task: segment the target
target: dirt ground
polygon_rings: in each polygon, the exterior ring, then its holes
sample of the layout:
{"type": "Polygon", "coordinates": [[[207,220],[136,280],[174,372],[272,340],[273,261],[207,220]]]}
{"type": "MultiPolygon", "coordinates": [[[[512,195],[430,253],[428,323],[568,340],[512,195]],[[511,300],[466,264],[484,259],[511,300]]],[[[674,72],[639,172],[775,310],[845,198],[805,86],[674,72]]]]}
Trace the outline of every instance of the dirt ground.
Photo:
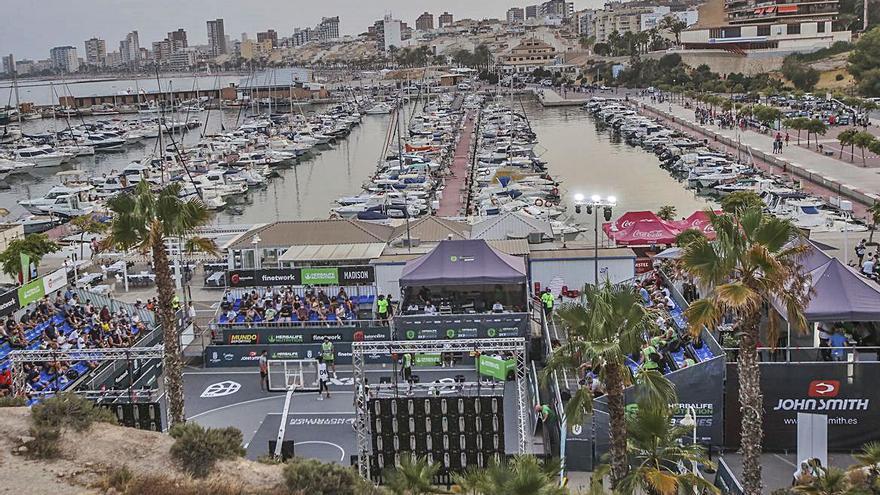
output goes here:
{"type": "MultiPolygon", "coordinates": [[[[117,467],[126,466],[136,475],[155,474],[184,478],[168,454],[174,439],[164,434],[105,424],[96,424],[88,431],[80,433],[65,430],[61,442],[61,458],[49,461],[35,461],[13,453],[22,443],[22,437],[27,437],[30,423],[28,408],[0,408],[0,471],[4,474],[0,489],[0,494],[58,495],[63,494],[98,494],[106,492],[95,487],[107,472],[117,467]]],[[[218,463],[214,472],[208,479],[256,490],[273,488],[283,482],[280,466],[263,464],[243,459],[218,463]]]]}

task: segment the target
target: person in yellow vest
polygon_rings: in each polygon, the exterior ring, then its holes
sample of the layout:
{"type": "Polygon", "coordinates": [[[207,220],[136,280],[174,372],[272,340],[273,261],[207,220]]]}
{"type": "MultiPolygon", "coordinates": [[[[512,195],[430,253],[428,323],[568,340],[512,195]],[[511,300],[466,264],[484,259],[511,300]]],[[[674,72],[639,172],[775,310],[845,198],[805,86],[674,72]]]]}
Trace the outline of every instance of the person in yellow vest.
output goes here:
{"type": "Polygon", "coordinates": [[[548,288],[541,294],[540,299],[544,307],[544,311],[548,316],[552,314],[555,301],[555,297],[552,294],[548,288]]]}
{"type": "Polygon", "coordinates": [[[377,310],[378,318],[383,324],[387,324],[388,318],[389,303],[384,295],[379,295],[377,301],[377,310]]]}
{"type": "Polygon", "coordinates": [[[172,300],[171,304],[172,308],[175,312],[179,310],[181,306],[180,297],[176,294],[175,294],[172,300]]]}
{"type": "Polygon", "coordinates": [[[337,378],[335,366],[335,352],[333,344],[327,337],[324,337],[321,347],[321,356],[324,362],[329,365],[332,370],[333,375],[334,379],[337,378]]]}

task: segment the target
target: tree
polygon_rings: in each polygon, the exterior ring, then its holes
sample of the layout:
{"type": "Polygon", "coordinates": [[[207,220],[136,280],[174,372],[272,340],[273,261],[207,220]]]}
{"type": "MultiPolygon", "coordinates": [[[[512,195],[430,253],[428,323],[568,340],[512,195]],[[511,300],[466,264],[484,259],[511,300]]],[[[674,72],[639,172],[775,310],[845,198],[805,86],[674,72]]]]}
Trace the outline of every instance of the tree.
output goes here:
{"type": "Polygon", "coordinates": [[[708,458],[702,446],[698,444],[684,444],[681,439],[690,436],[690,428],[675,426],[669,410],[646,408],[640,404],[638,410],[627,419],[628,451],[631,467],[627,474],[616,487],[615,493],[629,495],[640,493],[663,495],[676,495],[680,493],[711,493],[716,494],[720,491],[706,480],[690,471],[680,472],[678,466],[682,465],[689,467],[695,464],[708,464],[708,458]]]}
{"type": "Polygon", "coordinates": [[[819,142],[818,144],[819,135],[825,135],[827,131],[827,126],[824,122],[819,119],[811,119],[807,122],[806,129],[808,136],[808,146],[809,144],[809,135],[813,134],[815,138],[815,143],[818,150],[819,142]]]}
{"type": "Polygon", "coordinates": [[[76,227],[80,232],[80,258],[84,258],[84,239],[86,234],[99,234],[105,232],[108,226],[104,223],[97,220],[95,216],[91,214],[83,215],[73,218],[70,223],[76,227]]]}
{"type": "Polygon", "coordinates": [[[872,223],[871,227],[871,231],[869,235],[869,242],[873,243],[873,235],[876,228],[879,223],[880,225],[880,202],[874,204],[868,209],[868,213],[871,214],[872,223]]]}
{"type": "Polygon", "coordinates": [[[659,218],[666,221],[670,221],[675,219],[676,213],[676,206],[666,205],[660,208],[656,213],[659,218]]]}
{"type": "Polygon", "coordinates": [[[687,24],[683,21],[673,16],[665,16],[660,23],[660,28],[669,32],[674,36],[676,45],[681,45],[680,38],[681,32],[687,28],[687,24]]]}
{"type": "MultiPolygon", "coordinates": [[[[843,148],[846,146],[850,146],[854,145],[853,137],[859,132],[855,129],[851,128],[843,131],[838,135],[838,140],[841,146],[839,158],[842,159],[843,148]]],[[[851,153],[851,160],[854,159],[854,155],[855,154],[851,153]]]]}
{"type": "Polygon", "coordinates": [[[787,57],[782,66],[782,73],[798,90],[807,91],[811,91],[818,82],[821,74],[815,69],[806,65],[795,59],[787,57]]]}
{"type": "Polygon", "coordinates": [[[165,246],[166,240],[173,237],[186,238],[186,248],[191,251],[198,249],[211,253],[217,253],[213,241],[192,235],[196,229],[210,221],[210,213],[200,200],[183,201],[179,197],[182,187],[180,182],[171,183],[156,193],[152,192],[148,181],[140,181],[133,192],[120,194],[109,199],[107,203],[113,217],[109,233],[103,245],[124,250],[137,249],[145,254],[149,253],[155,268],[156,282],[159,302],[157,311],[163,331],[164,349],[164,383],[169,405],[169,425],[185,422],[182,371],[182,362],[180,354],[180,343],[173,306],[175,297],[169,259],[165,246]]]}
{"type": "Polygon", "coordinates": [[[685,247],[696,239],[705,237],[702,231],[694,228],[690,228],[683,231],[676,236],[675,244],[679,247],[685,247]]]}
{"type": "Polygon", "coordinates": [[[797,131],[797,144],[800,145],[800,135],[801,131],[806,129],[809,119],[805,117],[796,117],[794,118],[786,119],[783,123],[784,126],[793,130],[797,131]]]}
{"type": "Polygon", "coordinates": [[[862,82],[869,73],[880,67],[880,27],[875,27],[866,33],[862,34],[850,53],[848,60],[848,70],[855,78],[858,82],[862,82]]]}
{"type": "Polygon", "coordinates": [[[856,468],[864,469],[868,471],[868,486],[874,486],[877,480],[880,479],[880,442],[868,442],[863,446],[861,452],[856,453],[852,456],[857,460],[856,468]]]}
{"type": "Polygon", "coordinates": [[[735,191],[723,197],[720,202],[722,210],[727,213],[734,213],[741,210],[754,208],[763,209],[765,205],[760,196],[755,191],[742,190],[744,191],[735,191]]]}
{"type": "MultiPolygon", "coordinates": [[[[569,337],[567,341],[553,351],[543,372],[544,379],[551,377],[554,371],[567,370],[574,373],[583,364],[601,363],[600,377],[606,388],[610,419],[609,443],[612,482],[616,484],[626,473],[626,435],[624,390],[629,380],[629,374],[625,364],[626,355],[640,352],[645,330],[654,326],[653,319],[642,304],[641,298],[630,285],[615,285],[607,281],[599,286],[585,285],[583,303],[565,305],[559,309],[558,316],[567,330],[569,337]]],[[[581,387],[567,403],[565,413],[570,424],[580,424],[592,405],[592,392],[589,387],[581,387]]]]}
{"type": "Polygon", "coordinates": [[[418,495],[436,493],[433,487],[433,480],[440,466],[437,464],[429,463],[425,458],[416,458],[413,456],[403,455],[399,466],[391,470],[386,475],[386,485],[391,492],[396,495],[418,495]]]}
{"type": "Polygon", "coordinates": [[[876,140],[874,136],[870,133],[865,131],[861,131],[852,136],[852,144],[860,149],[863,161],[863,166],[866,166],[865,150],[871,146],[876,140]]]}
{"type": "Polygon", "coordinates": [[[559,471],[559,463],[549,462],[541,463],[534,455],[518,455],[508,462],[492,463],[485,469],[469,469],[464,473],[453,477],[461,493],[476,495],[562,495],[568,492],[563,488],[559,487],[557,478],[559,471]]]}
{"type": "Polygon", "coordinates": [[[39,267],[40,261],[46,255],[57,251],[61,248],[56,242],[52,241],[44,234],[31,234],[22,238],[13,240],[9,242],[6,249],[0,255],[0,266],[3,272],[12,278],[17,279],[22,270],[21,261],[21,255],[24,254],[29,257],[34,266],[39,267]]]}
{"type": "MultiPolygon", "coordinates": [[[[777,304],[786,309],[788,323],[797,330],[807,328],[803,310],[809,298],[808,276],[801,274],[799,261],[808,248],[803,243],[791,243],[802,235],[790,220],[766,216],[760,208],[751,207],[719,215],[709,211],[709,220],[716,233],[716,240],[696,239],[685,247],[680,263],[682,270],[712,290],[707,296],[692,303],[685,311],[690,331],[696,336],[706,327],[715,328],[725,315],[733,314],[736,333],[740,336],[738,356],[739,397],[742,412],[741,429],[741,451],[743,458],[743,476],[744,494],[760,495],[762,491],[760,456],[763,435],[762,424],[763,409],[757,351],[762,308],[777,304]]],[[[771,316],[767,324],[768,340],[776,343],[779,324],[776,318],[771,316]]]]}
{"type": "Polygon", "coordinates": [[[869,490],[865,490],[851,482],[850,478],[844,470],[829,465],[822,474],[817,477],[810,479],[808,483],[795,485],[793,489],[795,493],[807,495],[859,495],[872,492],[869,490]]]}

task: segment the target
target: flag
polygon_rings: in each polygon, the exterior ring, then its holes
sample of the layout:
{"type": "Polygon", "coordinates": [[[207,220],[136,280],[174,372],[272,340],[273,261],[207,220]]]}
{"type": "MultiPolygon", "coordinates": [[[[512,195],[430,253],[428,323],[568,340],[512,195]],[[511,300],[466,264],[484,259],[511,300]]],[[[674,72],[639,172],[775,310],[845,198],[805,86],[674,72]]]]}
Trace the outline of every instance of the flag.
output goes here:
{"type": "Polygon", "coordinates": [[[30,280],[30,273],[31,275],[30,266],[30,257],[27,253],[21,252],[20,255],[21,277],[22,284],[27,284],[30,280]]]}

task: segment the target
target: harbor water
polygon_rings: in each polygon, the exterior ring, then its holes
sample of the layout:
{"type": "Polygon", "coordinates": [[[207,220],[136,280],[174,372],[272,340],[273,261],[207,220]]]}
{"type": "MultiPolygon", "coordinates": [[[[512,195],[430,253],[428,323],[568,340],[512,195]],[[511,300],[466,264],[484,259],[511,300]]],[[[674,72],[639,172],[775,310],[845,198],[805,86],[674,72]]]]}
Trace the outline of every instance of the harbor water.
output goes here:
{"type": "MultiPolygon", "coordinates": [[[[570,203],[574,194],[617,196],[618,202],[614,217],[631,210],[656,210],[665,205],[675,206],[680,217],[709,206],[708,200],[697,196],[659,167],[658,158],[652,153],[615,140],[608,130],[599,128],[588,113],[578,107],[544,108],[533,100],[524,100],[524,109],[539,140],[536,153],[549,164],[549,173],[561,181],[566,203],[570,203]]],[[[215,215],[216,224],[241,223],[248,224],[286,220],[327,218],[336,198],[360,192],[362,184],[375,172],[390,120],[389,115],[364,115],[362,124],[354,128],[349,136],[290,167],[277,169],[280,176],[270,180],[266,188],[250,191],[239,200],[239,215],[228,209],[215,215]]],[[[18,204],[18,200],[40,196],[59,181],[54,174],[62,169],[40,169],[29,174],[10,177],[7,181],[8,188],[0,189],[0,206],[11,211],[7,221],[27,214],[18,204]]],[[[82,169],[87,176],[123,169],[130,161],[141,158],[155,146],[156,140],[147,140],[144,144],[128,147],[122,152],[97,154],[92,157],[81,157],[64,167],[82,169]]],[[[199,117],[206,126],[190,131],[181,138],[185,144],[196,144],[201,133],[209,134],[220,129],[221,123],[228,129],[234,129],[241,120],[238,110],[203,112],[199,117]]],[[[63,120],[44,119],[22,123],[25,134],[67,127],[63,120]]],[[[584,212],[579,218],[572,216],[572,222],[592,228],[592,219],[584,212]]],[[[138,118],[126,115],[102,118],[138,118]]],[[[570,206],[566,215],[574,215],[574,208],[570,206]]],[[[99,117],[84,117],[86,123],[99,117]]]]}

